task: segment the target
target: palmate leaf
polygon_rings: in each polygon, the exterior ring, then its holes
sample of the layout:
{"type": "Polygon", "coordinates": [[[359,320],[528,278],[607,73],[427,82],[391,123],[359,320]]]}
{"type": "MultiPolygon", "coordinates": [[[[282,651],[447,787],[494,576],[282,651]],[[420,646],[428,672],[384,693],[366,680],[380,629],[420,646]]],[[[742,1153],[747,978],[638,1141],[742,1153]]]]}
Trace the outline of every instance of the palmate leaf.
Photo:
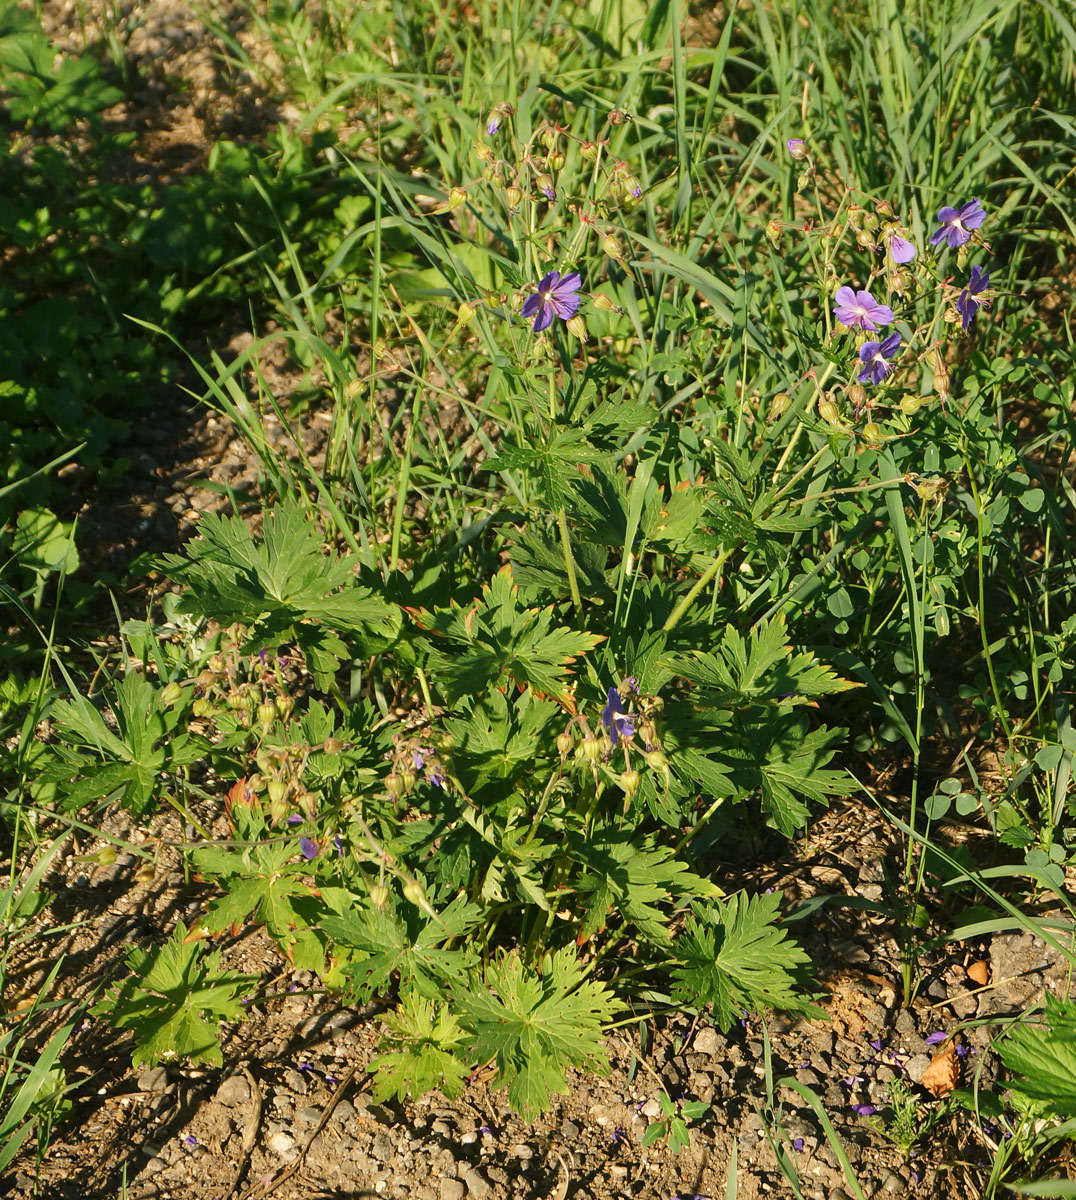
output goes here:
{"type": "Polygon", "coordinates": [[[599,461],[605,453],[591,445],[584,430],[574,426],[557,426],[546,436],[527,447],[506,447],[486,464],[491,471],[524,471],[533,478],[536,484],[534,500],[547,511],[553,512],[565,505],[570,497],[573,486],[579,478],[579,464],[599,461]]]}
{"type": "Polygon", "coordinates": [[[457,1055],[465,1050],[466,1035],[447,1006],[409,990],[404,995],[395,1013],[384,1018],[389,1031],[381,1040],[380,1048],[383,1052],[370,1061],[369,1069],[375,1072],[372,1089],[375,1100],[381,1102],[394,1096],[402,1102],[410,1095],[416,1099],[437,1087],[449,1100],[461,1095],[469,1068],[457,1055]]]}
{"type": "Polygon", "coordinates": [[[1045,1020],[1043,1024],[1023,1024],[1016,1026],[1000,1044],[1001,1059],[1014,1077],[1007,1082],[1014,1090],[1034,1099],[1047,1101],[1057,1114],[1066,1118],[1076,1117],[1076,1003],[1070,1000],[1060,1000],[1047,993],[1045,1020]]]}
{"type": "Polygon", "coordinates": [[[585,867],[575,885],[585,905],[580,932],[589,935],[604,927],[609,909],[617,911],[648,940],[662,946],[671,945],[666,916],[656,905],[673,902],[685,896],[716,897],[718,893],[716,886],[692,873],[683,862],[676,860],[673,849],[648,843],[635,844],[636,836],[630,830],[608,836],[585,840],[569,836],[569,850],[585,867]]]}
{"type": "Polygon", "coordinates": [[[776,894],[751,897],[738,896],[704,905],[693,905],[693,914],[674,946],[683,963],[673,968],[673,1001],[692,1007],[712,1004],[715,1024],[726,1030],[741,1016],[741,1010],[759,1011],[772,1006],[787,1011],[820,1015],[820,1010],[793,989],[804,982],[809,958],[775,923],[780,897],[776,894]]]}
{"type": "Polygon", "coordinates": [[[245,1015],[240,998],[258,978],[220,970],[220,951],[206,954],[200,942],[185,943],[188,931],[181,921],[168,942],[151,952],[133,947],[126,956],[130,975],[90,1012],[107,1017],[115,1027],[133,1029],[136,1041],[133,1063],[153,1065],[173,1056],[220,1067],[222,1059],[217,1030],[221,1020],[240,1020],[245,1015]]]}
{"type": "Polygon", "coordinates": [[[397,977],[401,990],[408,989],[429,999],[440,999],[449,985],[459,984],[477,961],[476,952],[466,944],[465,937],[478,923],[482,910],[459,896],[433,917],[410,904],[397,909],[392,895],[382,910],[369,903],[346,914],[326,917],[319,923],[322,930],[339,943],[359,953],[343,970],[346,992],[364,1002],[385,991],[397,977]],[[458,941],[454,948],[446,948],[443,943],[458,941]]]}
{"type": "Polygon", "coordinates": [[[505,567],[483,589],[482,601],[465,610],[458,605],[417,614],[418,624],[434,635],[426,640],[432,670],[451,704],[467,695],[475,695],[491,685],[504,687],[509,681],[551,696],[564,691],[569,663],[604,640],[601,636],[554,625],[553,609],[521,609],[509,565],[505,567]]]}
{"type": "Polygon", "coordinates": [[[587,979],[585,969],[568,947],[545,958],[541,974],[523,964],[518,951],[508,952],[487,967],[485,987],[456,992],[456,1007],[461,1023],[473,1034],[472,1056],[479,1061],[496,1060],[495,1088],[507,1086],[512,1107],[526,1119],[533,1119],[549,1106],[551,1093],[567,1094],[566,1066],[571,1065],[604,1073],[608,1068],[601,1027],[616,1012],[616,1001],[604,986],[587,979]]]}

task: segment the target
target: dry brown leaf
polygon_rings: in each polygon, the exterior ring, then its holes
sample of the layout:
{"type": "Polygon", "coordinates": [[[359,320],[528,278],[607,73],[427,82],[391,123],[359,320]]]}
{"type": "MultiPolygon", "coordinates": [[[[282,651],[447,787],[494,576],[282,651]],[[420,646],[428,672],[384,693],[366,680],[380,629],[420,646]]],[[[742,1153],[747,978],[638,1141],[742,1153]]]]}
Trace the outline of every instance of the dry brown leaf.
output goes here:
{"type": "Polygon", "coordinates": [[[923,1087],[937,1099],[953,1090],[959,1080],[960,1066],[954,1043],[949,1043],[941,1052],[934,1057],[928,1067],[924,1070],[921,1081],[923,1087]]]}
{"type": "Polygon", "coordinates": [[[971,963],[967,968],[967,977],[978,986],[985,986],[989,981],[989,966],[987,962],[983,960],[978,960],[971,963]]]}

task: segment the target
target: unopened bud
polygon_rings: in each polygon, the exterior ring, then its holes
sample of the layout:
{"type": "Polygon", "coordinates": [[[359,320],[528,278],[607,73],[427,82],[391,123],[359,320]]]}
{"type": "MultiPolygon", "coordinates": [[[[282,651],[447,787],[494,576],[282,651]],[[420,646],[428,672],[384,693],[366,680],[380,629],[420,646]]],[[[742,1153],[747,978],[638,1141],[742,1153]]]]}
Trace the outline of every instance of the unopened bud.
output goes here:
{"type": "Polygon", "coordinates": [[[370,892],[370,898],[374,908],[380,911],[384,910],[388,903],[390,898],[390,893],[387,886],[379,883],[372,886],[370,892]]]}
{"type": "Polygon", "coordinates": [[[556,130],[549,126],[545,126],[540,133],[540,139],[543,145],[548,149],[552,149],[557,145],[558,137],[556,130]]]}
{"type": "Polygon", "coordinates": [[[899,297],[903,298],[907,295],[911,287],[912,281],[911,275],[906,270],[895,270],[890,273],[889,282],[894,291],[899,297]]]}
{"type": "Polygon", "coordinates": [[[322,745],[323,752],[330,754],[340,754],[344,748],[344,744],[342,740],[334,737],[330,737],[325,739],[322,745]]]}
{"type": "Polygon", "coordinates": [[[161,693],[161,702],[169,707],[173,706],[181,700],[183,696],[183,689],[179,683],[172,681],[165,686],[161,693]]]}
{"type": "Polygon", "coordinates": [[[600,740],[592,737],[585,738],[577,745],[575,753],[577,759],[583,762],[595,762],[601,757],[603,748],[600,740]]]}
{"type": "Polygon", "coordinates": [[[462,301],[458,307],[457,312],[457,324],[462,325],[468,324],[474,317],[476,313],[475,307],[467,301],[462,301]]]}
{"type": "Polygon", "coordinates": [[[885,433],[884,429],[878,424],[874,422],[870,422],[865,424],[862,430],[862,437],[868,444],[875,447],[880,446],[884,439],[885,433]]]}
{"type": "Polygon", "coordinates": [[[880,223],[879,219],[874,213],[867,213],[862,220],[863,227],[868,230],[874,230],[878,228],[880,223]]]}
{"type": "Polygon", "coordinates": [[[417,907],[426,907],[427,903],[425,892],[422,884],[416,880],[409,880],[404,884],[402,889],[404,897],[408,902],[417,907]]]}
{"type": "Polygon", "coordinates": [[[639,772],[633,769],[629,769],[621,773],[619,780],[620,787],[625,793],[629,795],[635,792],[639,786],[640,780],[639,772]]]}
{"type": "Polygon", "coordinates": [[[476,139],[473,148],[475,154],[483,163],[492,163],[494,160],[494,155],[490,146],[485,142],[476,139]]]}
{"type": "Polygon", "coordinates": [[[657,748],[648,752],[645,756],[647,764],[651,767],[660,770],[665,769],[669,763],[663,750],[657,748]]]}
{"type": "Polygon", "coordinates": [[[293,712],[295,705],[295,701],[293,697],[287,694],[279,694],[274,699],[274,703],[277,713],[282,719],[286,719],[293,712]]]}
{"type": "Polygon", "coordinates": [[[284,821],[290,814],[290,805],[283,799],[271,800],[269,807],[269,814],[271,823],[275,826],[284,821]]]}
{"type": "Polygon", "coordinates": [[[785,392],[779,392],[773,398],[770,405],[770,419],[775,420],[782,416],[788,409],[791,403],[791,398],[789,394],[785,392]]]}
{"type": "Polygon", "coordinates": [[[210,670],[217,674],[225,672],[226,668],[226,664],[224,658],[219,655],[212,655],[208,661],[208,666],[210,670]]]}
{"type": "Polygon", "coordinates": [[[899,406],[902,413],[909,416],[913,415],[922,407],[925,402],[924,398],[910,396],[906,396],[900,401],[899,406]]]}
{"type": "Polygon", "coordinates": [[[316,816],[318,809],[318,798],[317,794],[309,791],[303,791],[297,798],[296,804],[299,808],[308,818],[312,819],[316,816]]]}
{"type": "Polygon", "coordinates": [[[837,427],[841,426],[841,420],[839,410],[836,404],[831,400],[823,400],[818,403],[818,412],[820,417],[832,426],[837,427]]]}
{"type": "Polygon", "coordinates": [[[394,772],[388,775],[385,781],[386,789],[391,797],[398,799],[403,796],[405,789],[405,785],[402,777],[394,772]]]}
{"type": "Polygon", "coordinates": [[[147,863],[137,869],[134,875],[135,881],[145,884],[152,883],[155,877],[155,868],[153,864],[147,863]]]}
{"type": "Polygon", "coordinates": [[[593,307],[599,310],[605,311],[620,312],[622,311],[608,296],[602,293],[597,293],[592,298],[593,307]]]}
{"type": "Polygon", "coordinates": [[[809,183],[811,178],[811,173],[809,169],[802,172],[797,179],[796,188],[797,192],[801,192],[805,190],[809,183]]]}
{"type": "Polygon", "coordinates": [[[279,779],[272,779],[268,781],[267,788],[270,801],[274,804],[282,802],[287,794],[288,786],[285,782],[279,779]]]}
{"type": "Polygon", "coordinates": [[[781,238],[782,227],[780,222],[776,219],[772,219],[767,222],[766,229],[766,236],[776,248],[781,238]]]}
{"type": "Polygon", "coordinates": [[[567,329],[578,339],[582,342],[588,341],[588,334],[586,324],[584,318],[577,313],[570,318],[566,323],[567,329]]]}
{"type": "Polygon", "coordinates": [[[612,125],[617,126],[623,125],[631,120],[630,115],[621,110],[615,109],[610,111],[607,118],[608,122],[612,125]]]}
{"type": "Polygon", "coordinates": [[[543,173],[538,175],[535,181],[536,188],[551,202],[556,200],[556,192],[553,177],[547,173],[543,173]]]}
{"type": "Polygon", "coordinates": [[[856,236],[856,240],[858,245],[863,248],[868,248],[874,245],[874,240],[870,232],[865,229],[861,229],[856,236]]]}
{"type": "Polygon", "coordinates": [[[450,191],[448,205],[449,209],[455,210],[463,206],[466,202],[467,197],[465,190],[459,187],[453,187],[450,191]]]}
{"type": "Polygon", "coordinates": [[[875,205],[875,210],[881,217],[892,220],[895,219],[895,213],[891,203],[887,200],[882,200],[875,205]]]}
{"type": "Polygon", "coordinates": [[[562,758],[566,757],[571,750],[573,745],[573,739],[569,733],[565,732],[559,735],[556,740],[557,749],[562,758]]]}
{"type": "Polygon", "coordinates": [[[117,858],[117,847],[113,844],[109,843],[99,849],[95,856],[97,862],[102,865],[111,865],[115,863],[117,858]]]}
{"type": "Polygon", "coordinates": [[[596,161],[600,152],[600,148],[597,143],[590,141],[585,141],[580,147],[580,153],[583,158],[592,161],[596,161]]]}
{"type": "Polygon", "coordinates": [[[611,234],[607,234],[603,236],[601,244],[605,254],[611,258],[620,261],[623,257],[623,253],[617,239],[611,234]]]}
{"type": "Polygon", "coordinates": [[[273,725],[277,717],[277,711],[276,706],[272,701],[267,701],[258,706],[257,713],[258,723],[266,733],[273,725]]]}
{"type": "Polygon", "coordinates": [[[565,156],[562,152],[558,150],[547,156],[547,163],[552,171],[559,171],[564,167],[565,161],[565,156]]]}
{"type": "Polygon", "coordinates": [[[245,707],[245,699],[242,693],[234,691],[227,694],[226,701],[227,707],[233,711],[237,711],[245,707]]]}
{"type": "Polygon", "coordinates": [[[505,197],[508,207],[513,210],[519,207],[523,197],[523,193],[517,185],[509,185],[505,192],[505,197]]]}
{"type": "Polygon", "coordinates": [[[856,382],[849,386],[847,393],[849,399],[857,410],[865,404],[867,398],[864,386],[860,383],[856,382]]]}

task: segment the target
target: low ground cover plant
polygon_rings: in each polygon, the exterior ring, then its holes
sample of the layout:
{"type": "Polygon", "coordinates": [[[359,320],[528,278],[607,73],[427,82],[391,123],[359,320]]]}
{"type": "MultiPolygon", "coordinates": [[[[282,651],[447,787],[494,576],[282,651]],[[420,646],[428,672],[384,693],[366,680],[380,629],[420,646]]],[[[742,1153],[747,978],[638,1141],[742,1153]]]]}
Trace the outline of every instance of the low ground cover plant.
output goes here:
{"type": "MultiPolygon", "coordinates": [[[[153,948],[131,947],[125,976],[93,996],[93,1014],[132,1034],[133,1062],[222,1064],[221,1037],[257,1008],[260,981],[224,965],[228,938],[261,925],[285,962],[349,1005],[380,998],[391,1005],[371,1079],[376,1098],[456,1097],[485,1062],[517,1112],[531,1119],[568,1088],[569,1068],[603,1069],[603,1034],[616,1024],[686,1011],[726,1030],[753,1013],[822,1017],[818,980],[780,894],[743,890],[725,852],[743,828],[800,836],[821,807],[893,772],[905,849],[886,896],[902,950],[901,1003],[918,995],[923,957],[963,930],[1034,924],[1035,889],[1063,901],[1072,844],[1070,670],[1071,326],[1059,281],[1074,261],[1073,171],[1062,152],[1076,43],[1067,18],[1048,3],[941,5],[906,21],[875,0],[838,16],[816,6],[735,8],[710,40],[676,3],[636,14],[557,4],[445,17],[427,49],[401,16],[375,4],[361,21],[336,5],[249,15],[276,55],[254,63],[244,31],[209,12],[229,62],[299,114],[249,144],[219,139],[204,174],[143,194],[77,170],[76,133],[103,160],[129,142],[101,124],[124,83],[90,55],[57,60],[31,14],[11,4],[0,16],[6,171],[22,185],[0,216],[14,246],[0,301],[16,332],[0,348],[0,387],[11,397],[4,581],[14,671],[3,686],[11,888],[53,827],[91,833],[117,808],[150,833],[165,808],[182,818],[182,843],[141,842],[141,872],[172,852],[203,889],[203,910],[153,948]],[[261,495],[200,519],[196,538],[136,564],[141,615],[121,606],[113,644],[100,649],[84,623],[98,590],[77,578],[79,539],[46,482],[67,455],[114,483],[112,400],[165,375],[164,347],[188,356],[191,401],[229,417],[260,469],[261,495]],[[228,362],[203,323],[243,294],[265,332],[228,362]],[[940,845],[937,824],[954,813],[990,834],[984,859],[940,845]],[[50,312],[59,330],[32,384],[24,329],[41,338],[50,312]],[[297,385],[285,395],[265,370],[265,352],[281,345],[297,385]],[[118,280],[130,260],[153,268],[121,302],[118,280]],[[302,437],[310,412],[326,417],[319,450],[302,437]],[[115,251],[103,274],[89,266],[102,243],[115,251]]],[[[1048,1172],[1072,1117],[1044,1064],[1065,1062],[1066,1000],[1000,1042],[1019,1099],[984,1185],[991,1194],[1020,1171],[1048,1172]]],[[[0,1163],[64,1112],[63,1026],[35,1069],[9,1030],[0,1163]]],[[[645,1140],[681,1149],[708,1105],[665,1092],[645,1140]]],[[[908,1153],[940,1125],[898,1081],[890,1137],[908,1153]]],[[[959,1098],[985,1130],[981,1097],[959,1098]]]]}

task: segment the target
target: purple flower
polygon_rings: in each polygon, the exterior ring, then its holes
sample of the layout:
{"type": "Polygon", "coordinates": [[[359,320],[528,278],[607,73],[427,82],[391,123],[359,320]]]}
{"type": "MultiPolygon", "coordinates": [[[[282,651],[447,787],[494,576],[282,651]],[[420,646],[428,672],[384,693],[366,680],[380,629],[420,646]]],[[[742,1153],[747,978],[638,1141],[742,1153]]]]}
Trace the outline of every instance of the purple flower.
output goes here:
{"type": "Polygon", "coordinates": [[[807,148],[805,140],[793,138],[786,141],[786,148],[790,156],[796,160],[800,160],[806,157],[807,153],[807,148]]]}
{"type": "Polygon", "coordinates": [[[804,1139],[801,1137],[797,1137],[792,1141],[793,1148],[798,1152],[803,1150],[804,1146],[804,1139]]]}
{"type": "Polygon", "coordinates": [[[609,733],[611,742],[615,747],[620,737],[629,738],[635,733],[634,721],[624,712],[621,698],[618,689],[609,687],[607,704],[602,711],[601,718],[604,726],[609,733]]]}
{"type": "Polygon", "coordinates": [[[979,265],[972,265],[968,285],[961,293],[956,302],[956,306],[961,315],[963,331],[969,329],[978,310],[985,301],[974,297],[983,293],[989,285],[989,272],[983,270],[979,265]]]}
{"type": "Polygon", "coordinates": [[[939,1044],[945,1041],[948,1035],[942,1030],[938,1030],[928,1035],[924,1040],[926,1045],[931,1046],[939,1044]]]}
{"type": "Polygon", "coordinates": [[[877,1052],[880,1053],[883,1048],[883,1041],[880,1037],[869,1041],[869,1045],[877,1052]]]}
{"type": "Polygon", "coordinates": [[[344,844],[340,835],[335,835],[333,840],[335,849],[337,850],[338,855],[343,856],[345,852],[344,844]]]}
{"type": "Polygon", "coordinates": [[[313,860],[319,854],[319,848],[317,842],[313,839],[306,837],[300,838],[300,848],[303,858],[309,861],[313,860]]]}
{"type": "Polygon", "coordinates": [[[978,199],[974,199],[957,208],[946,206],[939,210],[937,218],[940,223],[939,227],[930,238],[931,244],[938,246],[944,241],[952,248],[959,247],[969,241],[972,231],[980,227],[985,220],[986,214],[978,199]]]}
{"type": "Polygon", "coordinates": [[[868,1116],[872,1115],[877,1111],[876,1106],[869,1104],[855,1104],[850,1107],[855,1114],[862,1116],[868,1116]]]}
{"type": "Polygon", "coordinates": [[[415,770],[422,770],[425,760],[424,752],[420,749],[412,752],[412,758],[415,770]]]}
{"type": "Polygon", "coordinates": [[[891,307],[877,303],[869,291],[862,290],[858,291],[848,286],[843,286],[836,291],[835,298],[836,302],[833,311],[838,321],[849,328],[858,328],[873,331],[895,320],[891,307]]]}
{"type": "Polygon", "coordinates": [[[291,825],[302,824],[304,819],[302,815],[298,813],[294,813],[287,817],[285,823],[291,825]]]}
{"type": "Polygon", "coordinates": [[[197,1146],[198,1142],[196,1137],[192,1135],[188,1135],[182,1140],[187,1147],[193,1148],[197,1146]]]}
{"type": "Polygon", "coordinates": [[[581,275],[573,272],[562,279],[558,270],[547,274],[539,283],[537,292],[526,299],[522,308],[522,316],[527,319],[534,318],[534,332],[541,332],[552,324],[555,316],[566,322],[577,312],[581,300],[577,293],[581,283],[581,275]]]}
{"type": "Polygon", "coordinates": [[[889,242],[889,253],[893,262],[902,265],[914,260],[917,254],[917,250],[914,244],[897,234],[893,234],[889,242]]]}
{"type": "Polygon", "coordinates": [[[314,1070],[313,1064],[309,1062],[302,1062],[298,1064],[298,1070],[301,1072],[308,1073],[314,1070]]]}
{"type": "Polygon", "coordinates": [[[615,1145],[623,1140],[625,1136],[622,1130],[615,1128],[610,1138],[610,1143],[615,1145]]]}
{"type": "Polygon", "coordinates": [[[897,350],[901,343],[901,336],[897,331],[880,342],[872,341],[864,343],[859,350],[859,359],[864,364],[857,377],[860,383],[880,384],[893,368],[888,360],[897,350]]]}

